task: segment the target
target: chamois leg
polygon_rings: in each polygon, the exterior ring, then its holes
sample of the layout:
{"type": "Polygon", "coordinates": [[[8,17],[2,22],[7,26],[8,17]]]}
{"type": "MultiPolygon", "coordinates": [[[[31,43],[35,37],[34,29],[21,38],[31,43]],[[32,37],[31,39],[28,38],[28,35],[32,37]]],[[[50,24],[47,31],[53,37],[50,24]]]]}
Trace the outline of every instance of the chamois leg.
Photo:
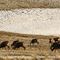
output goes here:
{"type": "Polygon", "coordinates": [[[23,46],[21,46],[25,49],[23,50],[27,49],[23,46]]]}
{"type": "Polygon", "coordinates": [[[50,48],[51,50],[52,52],[54,49],[54,47],[50,48]]]}
{"type": "Polygon", "coordinates": [[[17,47],[13,47],[11,48],[15,50],[16,48],[17,47]]]}
{"type": "Polygon", "coordinates": [[[7,45],[8,49],[10,49],[10,46],[7,45]]]}
{"type": "Polygon", "coordinates": [[[36,43],[39,45],[39,42],[36,43]]]}

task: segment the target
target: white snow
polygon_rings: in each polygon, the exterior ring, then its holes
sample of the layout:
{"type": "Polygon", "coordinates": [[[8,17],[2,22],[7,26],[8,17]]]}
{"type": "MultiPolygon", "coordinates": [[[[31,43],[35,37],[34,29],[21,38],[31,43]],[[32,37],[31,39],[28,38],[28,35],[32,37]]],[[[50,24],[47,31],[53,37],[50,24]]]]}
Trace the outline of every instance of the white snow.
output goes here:
{"type": "Polygon", "coordinates": [[[45,35],[49,35],[56,34],[54,35],[58,34],[56,35],[60,34],[60,9],[58,8],[53,9],[45,8],[47,9],[41,8],[42,9],[38,8],[35,8],[37,9],[33,8],[31,9],[17,9],[9,11],[0,11],[0,31],[6,31],[19,33],[32,34],[39,34],[37,35],[41,34],[45,35]]]}

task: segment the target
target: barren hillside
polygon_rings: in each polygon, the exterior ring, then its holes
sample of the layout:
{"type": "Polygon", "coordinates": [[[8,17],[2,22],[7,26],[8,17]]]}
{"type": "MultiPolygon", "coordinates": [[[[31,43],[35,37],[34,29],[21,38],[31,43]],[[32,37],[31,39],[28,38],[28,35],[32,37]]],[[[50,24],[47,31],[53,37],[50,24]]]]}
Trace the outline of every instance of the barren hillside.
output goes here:
{"type": "Polygon", "coordinates": [[[56,37],[57,36],[49,35],[39,35],[27,34],[23,34],[11,32],[0,31],[0,36],[4,36],[5,35],[10,37],[11,36],[15,36],[22,37],[26,38],[24,37],[28,38],[32,38],[43,39],[47,39],[56,37]]]}
{"type": "MultiPolygon", "coordinates": [[[[36,35],[22,34],[10,32],[0,31],[0,43],[3,41],[7,41],[5,40],[9,41],[8,46],[9,44],[10,48],[11,49],[5,48],[0,49],[0,59],[5,59],[3,60],[9,59],[10,60],[14,59],[18,60],[16,59],[20,60],[24,59],[25,60],[36,60],[37,59],[38,60],[43,59],[44,60],[49,59],[47,60],[51,59],[51,57],[55,59],[55,58],[59,57],[58,58],[60,57],[60,53],[58,52],[60,52],[58,49],[56,53],[55,50],[53,53],[50,49],[49,38],[53,38],[57,36],[48,36],[40,35],[36,35]],[[25,51],[23,48],[21,48],[14,50],[12,49],[11,45],[13,41],[17,40],[18,38],[20,42],[21,41],[24,42],[24,47],[25,45],[26,49],[25,51]],[[30,43],[32,39],[33,39],[36,38],[38,40],[39,44],[40,45],[36,45],[34,46],[35,45],[30,46],[30,43]]],[[[53,60],[53,59],[52,58],[52,60],[53,60]]]]}

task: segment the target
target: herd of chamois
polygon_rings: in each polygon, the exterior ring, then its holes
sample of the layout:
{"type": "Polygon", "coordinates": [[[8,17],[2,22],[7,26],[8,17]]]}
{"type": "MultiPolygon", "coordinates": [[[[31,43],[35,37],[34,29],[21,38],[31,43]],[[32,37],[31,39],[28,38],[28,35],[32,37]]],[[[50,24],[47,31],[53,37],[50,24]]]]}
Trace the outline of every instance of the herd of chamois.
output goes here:
{"type": "MultiPolygon", "coordinates": [[[[49,40],[49,44],[51,44],[50,47],[51,51],[53,51],[57,49],[60,49],[60,44],[59,37],[57,37],[53,38],[54,42],[53,42],[51,37],[49,40]]],[[[11,45],[12,49],[14,49],[18,48],[23,47],[25,51],[26,48],[23,43],[24,42],[18,41],[20,40],[16,40],[14,41],[13,41],[11,45]]],[[[2,48],[6,47],[10,48],[8,45],[9,41],[4,41],[0,43],[0,48],[2,48]]],[[[36,39],[32,39],[30,43],[30,45],[33,44],[34,46],[35,43],[39,44],[38,40],[36,39]]]]}

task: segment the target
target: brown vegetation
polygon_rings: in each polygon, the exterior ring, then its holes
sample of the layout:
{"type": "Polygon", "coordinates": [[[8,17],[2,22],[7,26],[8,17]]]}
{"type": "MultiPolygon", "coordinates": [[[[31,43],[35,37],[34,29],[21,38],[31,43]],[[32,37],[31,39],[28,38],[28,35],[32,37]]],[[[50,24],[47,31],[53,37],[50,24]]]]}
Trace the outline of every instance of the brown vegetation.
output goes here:
{"type": "Polygon", "coordinates": [[[44,1],[41,0],[37,1],[39,0],[32,1],[34,0],[22,0],[24,1],[20,0],[0,0],[0,10],[5,10],[6,8],[6,10],[10,9],[14,9],[25,8],[48,8],[49,7],[50,8],[55,7],[53,8],[58,7],[56,8],[60,7],[60,2],[58,1],[53,0],[53,3],[52,0],[45,0],[47,1],[43,0],[44,1]],[[35,3],[35,1],[36,1],[36,2],[35,3]]]}

